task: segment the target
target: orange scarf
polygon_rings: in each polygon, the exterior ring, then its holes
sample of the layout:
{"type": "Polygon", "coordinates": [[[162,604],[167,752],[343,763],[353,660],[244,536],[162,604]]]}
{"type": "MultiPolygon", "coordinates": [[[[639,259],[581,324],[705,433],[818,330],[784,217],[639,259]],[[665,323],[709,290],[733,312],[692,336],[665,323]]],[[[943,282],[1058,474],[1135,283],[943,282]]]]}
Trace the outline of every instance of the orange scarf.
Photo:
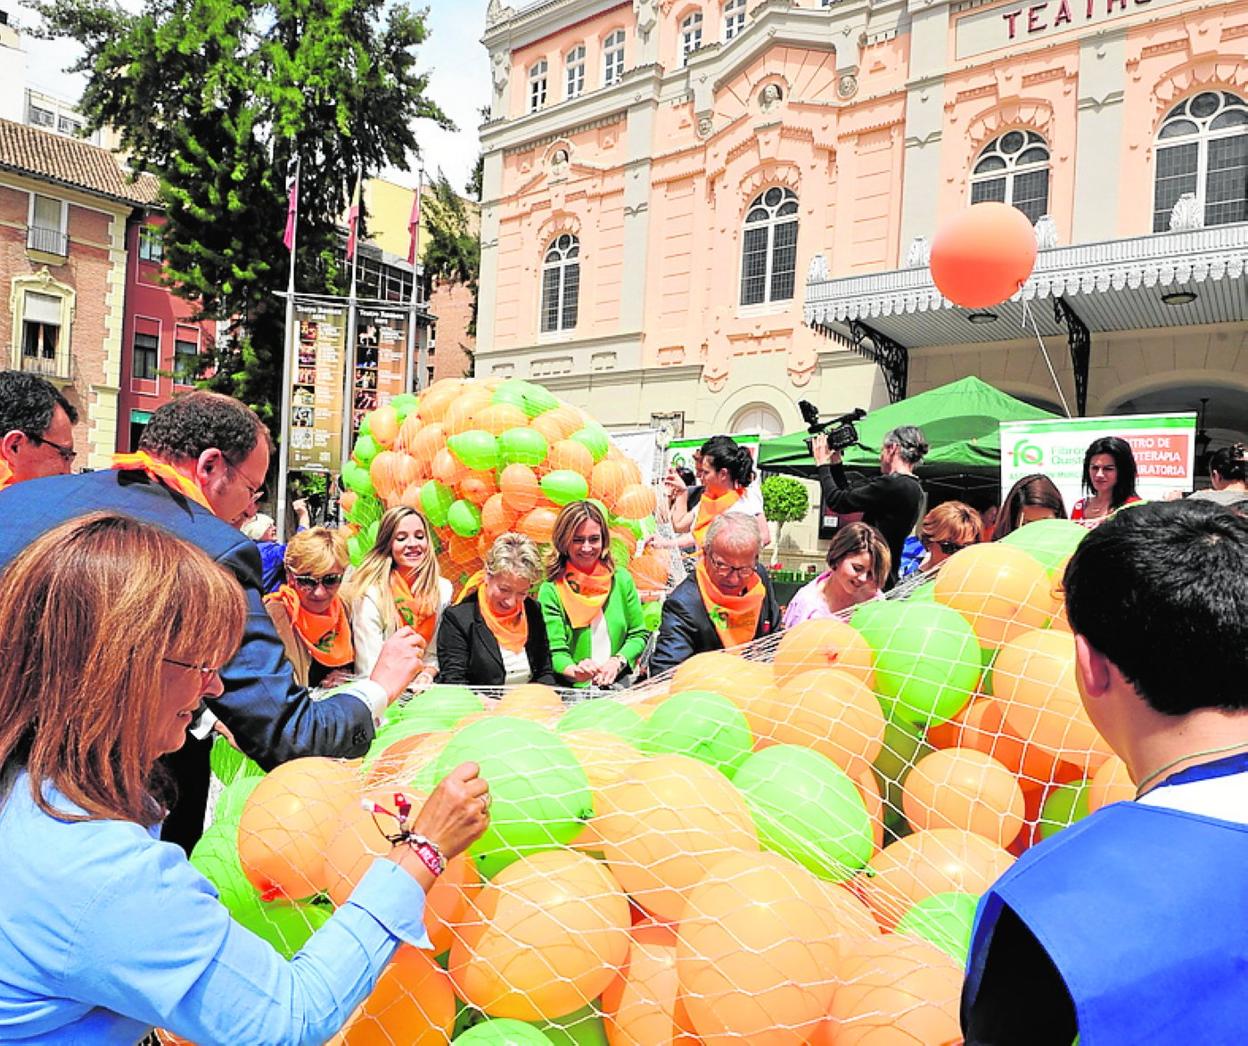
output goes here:
{"type": "Polygon", "coordinates": [[[478,594],[478,603],[483,619],[501,647],[514,653],[521,653],[525,648],[528,636],[528,626],[523,601],[507,619],[497,617],[492,610],[484,590],[478,594]]]}
{"type": "Polygon", "coordinates": [[[424,638],[427,647],[433,640],[436,623],[436,613],[420,615],[415,598],[408,583],[399,570],[395,569],[390,572],[392,596],[399,616],[404,624],[413,628],[424,638]]]}
{"type": "Polygon", "coordinates": [[[279,603],[286,609],[296,633],[314,660],[328,667],[338,667],[351,663],[354,658],[349,621],[342,601],[336,598],[332,602],[329,611],[323,614],[312,613],[303,606],[298,591],[292,586],[283,583],[277,591],[265,596],[265,603],[279,603]]]}
{"type": "Polygon", "coordinates": [[[696,521],[692,531],[696,544],[699,549],[703,546],[708,529],[715,518],[733,506],[745,493],[745,488],[736,487],[715,498],[708,497],[704,492],[698,504],[696,521]]]}
{"type": "Polygon", "coordinates": [[[175,493],[179,493],[210,511],[211,507],[198,484],[181,474],[171,465],[153,458],[145,452],[140,451],[135,453],[114,455],[112,469],[125,471],[136,470],[144,471],[153,480],[161,483],[175,493]]]}
{"type": "Polygon", "coordinates": [[[5,463],[0,462],[0,492],[15,484],[14,476],[5,463]]]}
{"type": "Polygon", "coordinates": [[[573,628],[583,628],[589,625],[602,610],[612,588],[613,572],[600,560],[592,572],[587,573],[567,564],[562,578],[555,582],[556,589],[573,628]]]}
{"type": "Polygon", "coordinates": [[[699,558],[695,570],[697,584],[710,618],[723,645],[727,649],[753,640],[757,631],[761,609],[766,593],[762,580],[755,572],[753,584],[742,595],[731,595],[721,592],[713,583],[707,571],[703,560],[699,558]]]}

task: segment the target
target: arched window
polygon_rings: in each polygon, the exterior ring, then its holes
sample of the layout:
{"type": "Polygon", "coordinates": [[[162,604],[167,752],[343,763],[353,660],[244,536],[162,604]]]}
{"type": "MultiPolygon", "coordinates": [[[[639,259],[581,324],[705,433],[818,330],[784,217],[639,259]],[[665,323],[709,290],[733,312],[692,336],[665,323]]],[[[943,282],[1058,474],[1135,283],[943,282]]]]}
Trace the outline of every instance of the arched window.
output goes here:
{"type": "Polygon", "coordinates": [[[774,438],[784,434],[783,423],[778,413],[769,405],[756,402],[738,410],[733,416],[729,424],[729,433],[734,435],[739,434],[757,434],[765,438],[774,438]]]}
{"type": "Polygon", "coordinates": [[[787,188],[774,187],[763,191],[750,205],[744,222],[741,289],[741,305],[746,306],[793,299],[795,286],[796,248],[798,225],[798,202],[795,194],[787,188]]]}
{"type": "Polygon", "coordinates": [[[545,106],[547,95],[547,77],[548,65],[546,60],[542,59],[530,68],[528,73],[529,91],[529,111],[533,112],[545,106]]]}
{"type": "Polygon", "coordinates": [[[541,329],[542,333],[570,330],[576,326],[578,314],[579,272],[579,241],[575,236],[565,233],[556,238],[546,251],[542,268],[543,275],[541,307],[541,329]]]}
{"type": "Polygon", "coordinates": [[[681,21],[680,25],[682,56],[682,64],[687,64],[691,54],[702,46],[702,35],[703,17],[700,11],[694,10],[681,21]]]}
{"type": "Polygon", "coordinates": [[[586,50],[584,45],[578,45],[567,53],[565,61],[566,69],[566,99],[575,98],[583,92],[585,84],[585,70],[586,50]]]}
{"type": "Polygon", "coordinates": [[[1168,230],[1172,209],[1183,193],[1193,193],[1204,215],[1204,224],[1208,226],[1248,220],[1248,105],[1245,100],[1227,92],[1206,91],[1193,96],[1171,110],[1159,129],[1156,159],[1153,232],[1168,230]]]}
{"type": "Polygon", "coordinates": [[[603,82],[604,86],[609,86],[619,81],[623,77],[625,57],[625,33],[624,29],[618,29],[607,36],[603,43],[603,53],[604,69],[603,82]]]}
{"type": "Polygon", "coordinates": [[[727,0],[723,8],[724,39],[729,42],[743,30],[746,17],[746,0],[727,0]]]}
{"type": "Polygon", "coordinates": [[[1050,154],[1044,139],[1032,131],[1012,130],[992,141],[981,152],[971,175],[971,203],[994,201],[1010,204],[1023,211],[1033,224],[1048,211],[1049,168],[1050,154]]]}

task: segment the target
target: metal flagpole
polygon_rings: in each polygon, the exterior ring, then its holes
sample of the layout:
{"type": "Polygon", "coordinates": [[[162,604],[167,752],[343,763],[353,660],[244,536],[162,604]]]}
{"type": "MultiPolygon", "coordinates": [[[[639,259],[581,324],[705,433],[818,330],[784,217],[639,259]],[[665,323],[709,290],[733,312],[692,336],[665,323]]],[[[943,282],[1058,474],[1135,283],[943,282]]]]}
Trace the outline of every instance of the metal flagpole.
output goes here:
{"type": "Polygon", "coordinates": [[[405,390],[409,392],[423,390],[427,384],[427,365],[425,348],[423,343],[419,351],[420,357],[417,361],[417,327],[418,291],[422,266],[419,255],[421,209],[423,202],[423,164],[418,170],[418,185],[415,205],[417,209],[417,220],[413,233],[415,240],[415,248],[413,252],[413,288],[409,306],[409,324],[407,334],[407,346],[405,390]]]}
{"type": "Polygon", "coordinates": [[[294,195],[295,219],[292,224],[289,247],[289,270],[285,309],[285,336],[284,363],[282,375],[281,427],[276,505],[276,521],[278,541],[285,542],[286,533],[293,381],[295,375],[297,339],[295,335],[295,266],[297,239],[297,216],[300,168],[301,161],[296,157],[294,185],[292,191],[294,195]]]}
{"type": "Polygon", "coordinates": [[[362,205],[359,195],[361,191],[361,173],[357,173],[356,197],[353,201],[355,212],[354,237],[348,229],[349,242],[353,242],[351,280],[348,301],[348,313],[347,334],[345,346],[345,389],[340,452],[340,474],[350,455],[354,408],[354,375],[356,356],[357,292],[358,259],[360,250],[358,230],[359,222],[359,211],[362,205]]]}

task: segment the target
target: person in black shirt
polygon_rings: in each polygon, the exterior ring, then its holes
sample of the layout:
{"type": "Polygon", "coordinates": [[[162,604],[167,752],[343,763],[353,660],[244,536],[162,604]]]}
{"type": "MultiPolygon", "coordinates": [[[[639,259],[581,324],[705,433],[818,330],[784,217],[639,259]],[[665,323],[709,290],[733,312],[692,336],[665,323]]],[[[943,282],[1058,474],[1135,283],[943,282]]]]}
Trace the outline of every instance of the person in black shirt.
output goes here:
{"type": "Polygon", "coordinates": [[[920,516],[924,498],[923,489],[913,471],[927,453],[929,446],[921,430],[913,426],[904,426],[892,430],[885,436],[880,455],[881,474],[856,487],[849,488],[840,452],[831,450],[824,435],[815,436],[812,441],[812,455],[818,467],[822,504],[835,513],[861,513],[864,521],[880,531],[890,548],[892,567],[886,587],[891,588],[896,581],[905,538],[912,532],[920,516]]]}

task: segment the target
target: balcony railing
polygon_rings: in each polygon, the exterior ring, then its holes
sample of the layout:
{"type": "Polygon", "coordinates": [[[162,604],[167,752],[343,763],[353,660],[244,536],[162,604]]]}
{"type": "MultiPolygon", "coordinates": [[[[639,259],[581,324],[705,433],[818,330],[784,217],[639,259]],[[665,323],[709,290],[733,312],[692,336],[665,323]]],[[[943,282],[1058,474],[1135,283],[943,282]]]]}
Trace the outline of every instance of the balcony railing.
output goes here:
{"type": "Polygon", "coordinates": [[[27,249],[66,258],[68,250],[68,234],[55,228],[49,228],[31,224],[28,228],[27,249]]]}
{"type": "Polygon", "coordinates": [[[21,370],[30,373],[34,373],[49,379],[68,380],[72,379],[71,368],[71,363],[68,352],[58,349],[52,358],[42,355],[28,355],[23,353],[18,357],[21,370]]]}

